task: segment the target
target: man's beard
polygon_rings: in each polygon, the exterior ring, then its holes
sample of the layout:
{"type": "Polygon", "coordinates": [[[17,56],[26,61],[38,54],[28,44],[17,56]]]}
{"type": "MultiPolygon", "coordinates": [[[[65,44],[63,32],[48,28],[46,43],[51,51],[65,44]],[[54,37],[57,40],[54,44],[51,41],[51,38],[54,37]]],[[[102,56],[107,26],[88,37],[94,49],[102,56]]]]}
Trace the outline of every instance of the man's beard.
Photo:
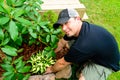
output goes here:
{"type": "Polygon", "coordinates": [[[70,38],[74,36],[68,35],[66,36],[70,38]]]}

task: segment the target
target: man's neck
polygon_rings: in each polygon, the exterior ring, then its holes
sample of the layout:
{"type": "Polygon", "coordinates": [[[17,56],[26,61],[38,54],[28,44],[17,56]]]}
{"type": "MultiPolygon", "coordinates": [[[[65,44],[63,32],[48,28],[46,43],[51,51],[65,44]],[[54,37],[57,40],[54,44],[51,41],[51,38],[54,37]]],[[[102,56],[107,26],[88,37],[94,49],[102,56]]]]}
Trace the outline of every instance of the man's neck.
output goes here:
{"type": "Polygon", "coordinates": [[[75,37],[78,37],[81,30],[82,24],[84,22],[80,21],[78,25],[78,30],[75,37]]]}

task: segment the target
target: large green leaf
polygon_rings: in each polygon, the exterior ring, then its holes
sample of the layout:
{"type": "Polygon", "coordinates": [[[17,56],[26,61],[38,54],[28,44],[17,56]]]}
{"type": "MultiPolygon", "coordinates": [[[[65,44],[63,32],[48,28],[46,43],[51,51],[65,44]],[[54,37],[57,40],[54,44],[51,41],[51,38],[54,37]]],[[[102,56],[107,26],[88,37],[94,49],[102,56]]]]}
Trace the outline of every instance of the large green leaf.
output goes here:
{"type": "Polygon", "coordinates": [[[51,31],[45,26],[41,26],[45,32],[49,33],[51,31]]]}
{"type": "Polygon", "coordinates": [[[29,72],[31,68],[31,66],[24,66],[24,67],[19,69],[18,72],[23,73],[29,72]]]}
{"type": "Polygon", "coordinates": [[[55,35],[51,35],[51,42],[54,43],[56,42],[57,38],[57,36],[55,35]]]}
{"type": "Polygon", "coordinates": [[[44,48],[46,52],[47,51],[50,51],[51,49],[51,47],[49,46],[44,48]]]}
{"type": "Polygon", "coordinates": [[[25,61],[24,63],[21,59],[16,65],[16,69],[19,70],[19,69],[24,67],[25,65],[25,61]]]}
{"type": "MultiPolygon", "coordinates": [[[[0,0],[0,7],[1,9],[4,5],[4,0],[0,0]]],[[[1,10],[0,9],[0,11],[1,11],[1,10]]]]}
{"type": "Polygon", "coordinates": [[[6,0],[6,1],[9,6],[16,7],[22,6],[25,0],[6,0]]]}
{"type": "Polygon", "coordinates": [[[2,7],[3,7],[6,13],[10,14],[12,9],[12,7],[8,6],[8,5],[4,0],[2,3],[2,7]]]}
{"type": "Polygon", "coordinates": [[[23,27],[22,32],[21,30],[21,34],[25,34],[28,33],[27,28],[28,27],[23,27]]]}
{"type": "Polygon", "coordinates": [[[20,46],[22,45],[22,40],[23,42],[22,38],[23,39],[21,35],[20,34],[15,42],[15,44],[16,44],[20,46]]]}
{"type": "Polygon", "coordinates": [[[30,28],[28,29],[30,34],[33,38],[37,38],[37,34],[34,32],[32,28],[30,28]]]}
{"type": "Polygon", "coordinates": [[[6,47],[1,48],[3,52],[7,54],[8,55],[13,56],[17,56],[17,52],[16,54],[17,49],[13,47],[9,46],[4,46],[6,47]]]}
{"type": "Polygon", "coordinates": [[[18,17],[14,19],[18,20],[21,24],[29,25],[33,25],[32,24],[29,20],[22,18],[18,17]]]}
{"type": "Polygon", "coordinates": [[[18,7],[23,5],[25,0],[15,0],[14,4],[17,8],[18,7]]]}
{"type": "Polygon", "coordinates": [[[3,63],[7,64],[11,64],[12,60],[12,57],[8,56],[7,55],[5,59],[3,59],[3,63]]]}
{"type": "Polygon", "coordinates": [[[3,80],[13,80],[13,78],[15,74],[14,72],[12,73],[8,76],[5,76],[3,80]]]}
{"type": "Polygon", "coordinates": [[[11,20],[9,24],[9,32],[11,37],[13,41],[16,41],[18,37],[18,28],[15,23],[15,22],[11,20]]]}
{"type": "Polygon", "coordinates": [[[15,76],[16,76],[14,80],[17,80],[15,79],[19,80],[23,80],[24,74],[20,73],[16,73],[15,76]]]}
{"type": "Polygon", "coordinates": [[[0,12],[2,12],[6,13],[6,12],[0,4],[0,12]]]}
{"type": "Polygon", "coordinates": [[[12,6],[13,3],[12,0],[6,0],[7,4],[10,6],[12,6]]]}
{"type": "Polygon", "coordinates": [[[46,40],[46,42],[49,42],[50,40],[50,35],[47,35],[46,40]]]}
{"type": "Polygon", "coordinates": [[[14,67],[12,65],[8,64],[1,64],[1,66],[4,70],[9,71],[14,71],[14,67]]]}
{"type": "Polygon", "coordinates": [[[50,30],[46,27],[48,26],[44,26],[50,23],[46,21],[47,22],[40,22],[39,24],[46,32],[50,32],[50,30]]]}
{"type": "Polygon", "coordinates": [[[37,23],[40,23],[41,19],[41,16],[38,16],[37,21],[37,23]]]}
{"type": "Polygon", "coordinates": [[[56,35],[51,35],[51,41],[50,45],[52,48],[56,48],[57,47],[56,43],[57,45],[58,39],[56,35]]]}
{"type": "Polygon", "coordinates": [[[9,36],[8,38],[6,38],[2,41],[1,46],[3,46],[7,44],[10,40],[9,36]]]}
{"type": "Polygon", "coordinates": [[[21,57],[20,57],[15,60],[14,59],[14,64],[16,64],[20,62],[18,61],[22,61],[23,57],[22,55],[21,57]]]}
{"type": "Polygon", "coordinates": [[[61,29],[56,29],[58,30],[54,30],[53,33],[55,35],[56,35],[61,32],[61,29]]]}
{"type": "Polygon", "coordinates": [[[48,58],[53,57],[57,56],[56,55],[53,50],[51,50],[46,54],[48,58]]]}
{"type": "Polygon", "coordinates": [[[9,18],[7,17],[1,17],[0,20],[0,25],[2,25],[6,24],[9,20],[9,18]]]}
{"type": "Polygon", "coordinates": [[[15,12],[13,16],[17,18],[18,17],[22,15],[23,13],[24,15],[24,11],[21,7],[20,9],[16,9],[15,12]]]}
{"type": "Polygon", "coordinates": [[[6,71],[8,72],[4,72],[3,75],[4,76],[9,76],[15,72],[13,71],[6,71]]]}
{"type": "Polygon", "coordinates": [[[0,28],[0,40],[3,40],[4,36],[3,30],[0,28]]]}

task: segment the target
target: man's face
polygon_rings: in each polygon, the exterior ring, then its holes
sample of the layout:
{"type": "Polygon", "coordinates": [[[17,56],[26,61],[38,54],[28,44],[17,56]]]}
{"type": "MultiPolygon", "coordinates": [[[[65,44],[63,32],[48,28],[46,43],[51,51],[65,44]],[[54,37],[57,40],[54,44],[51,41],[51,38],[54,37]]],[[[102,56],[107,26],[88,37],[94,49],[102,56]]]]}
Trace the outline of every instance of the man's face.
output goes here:
{"type": "Polygon", "coordinates": [[[61,25],[62,27],[62,29],[68,37],[76,36],[77,30],[78,32],[77,23],[77,19],[75,18],[70,18],[66,23],[61,25]]]}

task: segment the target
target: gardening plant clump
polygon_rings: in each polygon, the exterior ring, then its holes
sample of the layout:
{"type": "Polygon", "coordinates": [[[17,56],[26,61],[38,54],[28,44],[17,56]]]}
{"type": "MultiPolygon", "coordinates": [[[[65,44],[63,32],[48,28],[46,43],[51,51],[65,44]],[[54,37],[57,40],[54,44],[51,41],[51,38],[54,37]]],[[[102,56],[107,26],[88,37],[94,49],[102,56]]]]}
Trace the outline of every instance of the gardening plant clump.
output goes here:
{"type": "Polygon", "coordinates": [[[32,66],[31,71],[32,73],[43,74],[46,70],[46,68],[55,63],[55,60],[52,59],[52,57],[48,57],[44,51],[41,52],[40,50],[36,55],[33,55],[31,56],[29,61],[27,62],[31,63],[32,66]]]}

